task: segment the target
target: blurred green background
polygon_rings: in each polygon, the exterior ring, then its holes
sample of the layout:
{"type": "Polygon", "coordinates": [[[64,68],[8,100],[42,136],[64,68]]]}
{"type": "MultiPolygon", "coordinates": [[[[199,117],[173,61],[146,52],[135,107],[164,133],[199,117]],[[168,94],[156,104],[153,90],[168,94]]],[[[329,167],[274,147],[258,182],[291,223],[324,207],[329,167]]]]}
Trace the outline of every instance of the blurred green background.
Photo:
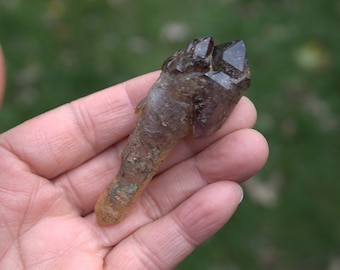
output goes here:
{"type": "Polygon", "coordinates": [[[7,73],[7,86],[5,102],[0,112],[0,133],[25,120],[64,103],[147,72],[159,69],[164,59],[185,45],[192,38],[210,35],[219,43],[242,38],[246,44],[252,73],[252,85],[247,94],[254,102],[258,111],[258,123],[256,127],[267,137],[270,147],[270,156],[266,167],[245,185],[245,199],[231,221],[219,232],[179,265],[177,269],[340,269],[340,143],[339,136],[340,34],[340,2],[328,0],[305,1],[301,0],[270,1],[230,0],[184,0],[172,1],[140,0],[130,1],[118,0],[96,1],[92,0],[74,1],[59,0],[43,1],[0,0],[0,40],[6,57],[7,73]]]}

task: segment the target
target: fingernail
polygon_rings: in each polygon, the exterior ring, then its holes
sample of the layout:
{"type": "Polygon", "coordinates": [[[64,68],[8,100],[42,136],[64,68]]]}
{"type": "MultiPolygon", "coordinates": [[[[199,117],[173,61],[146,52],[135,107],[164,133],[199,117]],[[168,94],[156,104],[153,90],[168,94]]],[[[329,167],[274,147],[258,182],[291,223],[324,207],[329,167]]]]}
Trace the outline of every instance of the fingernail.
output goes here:
{"type": "Polygon", "coordinates": [[[240,193],[241,196],[240,197],[239,204],[243,201],[244,195],[243,189],[239,184],[240,191],[241,195],[240,193]]]}

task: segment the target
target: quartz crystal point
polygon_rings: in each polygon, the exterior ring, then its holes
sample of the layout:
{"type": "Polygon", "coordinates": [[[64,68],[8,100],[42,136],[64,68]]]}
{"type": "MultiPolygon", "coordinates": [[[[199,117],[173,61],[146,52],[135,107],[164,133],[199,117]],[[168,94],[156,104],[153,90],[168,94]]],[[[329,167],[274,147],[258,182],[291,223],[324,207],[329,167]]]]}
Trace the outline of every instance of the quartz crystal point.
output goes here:
{"type": "Polygon", "coordinates": [[[101,225],[109,225],[121,221],[158,170],[162,162],[179,140],[192,132],[195,138],[209,135],[220,128],[250,84],[250,73],[247,60],[245,46],[242,40],[234,41],[215,46],[212,36],[193,40],[183,49],[177,52],[163,63],[161,75],[150,90],[146,98],[142,100],[136,108],[136,112],[141,114],[136,126],[130,136],[127,145],[122,154],[122,164],[115,178],[106,188],[98,200],[95,207],[97,222],[101,225]]]}

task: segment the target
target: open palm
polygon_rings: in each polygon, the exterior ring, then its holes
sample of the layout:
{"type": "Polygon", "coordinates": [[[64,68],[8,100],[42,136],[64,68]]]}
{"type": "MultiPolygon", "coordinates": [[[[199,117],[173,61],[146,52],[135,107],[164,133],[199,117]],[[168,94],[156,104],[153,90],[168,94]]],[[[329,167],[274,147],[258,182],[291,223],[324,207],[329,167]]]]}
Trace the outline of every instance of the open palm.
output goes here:
{"type": "Polygon", "coordinates": [[[251,128],[256,121],[256,112],[253,105],[247,98],[243,98],[223,127],[212,136],[197,140],[188,138],[179,143],[129,214],[120,224],[104,227],[97,225],[93,209],[97,198],[106,185],[112,180],[120,165],[120,156],[128,135],[133,127],[137,117],[134,113],[134,107],[144,96],[159,74],[155,72],[134,79],[62,106],[28,121],[0,135],[0,269],[171,269],[182,260],[201,243],[223,226],[234,212],[242,197],[242,191],[237,183],[248,178],[259,170],[266,161],[268,148],[265,139],[251,128]]]}

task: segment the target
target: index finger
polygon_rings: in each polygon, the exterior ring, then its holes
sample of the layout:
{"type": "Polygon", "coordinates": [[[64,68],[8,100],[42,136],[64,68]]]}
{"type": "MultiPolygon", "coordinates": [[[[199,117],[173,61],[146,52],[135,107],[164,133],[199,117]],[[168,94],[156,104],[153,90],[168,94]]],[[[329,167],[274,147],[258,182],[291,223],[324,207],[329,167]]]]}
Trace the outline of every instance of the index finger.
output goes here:
{"type": "Polygon", "coordinates": [[[116,142],[128,135],[136,120],[134,113],[135,106],[145,95],[158,76],[160,72],[154,72],[133,79],[121,84],[106,89],[57,108],[32,119],[6,132],[0,136],[0,145],[13,153],[21,160],[30,166],[31,170],[36,173],[47,178],[52,178],[82,163],[116,142]]]}

